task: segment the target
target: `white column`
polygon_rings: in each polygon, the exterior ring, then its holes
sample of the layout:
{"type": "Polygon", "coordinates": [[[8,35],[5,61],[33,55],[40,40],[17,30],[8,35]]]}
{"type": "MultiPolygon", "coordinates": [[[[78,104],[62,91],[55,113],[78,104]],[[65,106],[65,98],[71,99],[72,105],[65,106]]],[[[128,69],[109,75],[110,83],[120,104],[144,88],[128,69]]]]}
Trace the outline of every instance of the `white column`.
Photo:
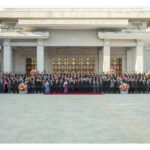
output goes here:
{"type": "Polygon", "coordinates": [[[144,69],[143,59],[144,53],[143,48],[144,50],[144,42],[140,40],[137,40],[136,52],[134,53],[136,54],[135,61],[135,72],[139,73],[143,73],[144,69]]]}
{"type": "Polygon", "coordinates": [[[3,45],[3,70],[5,73],[9,73],[12,72],[12,54],[11,43],[9,39],[5,39],[3,45]]]}
{"type": "Polygon", "coordinates": [[[106,73],[110,70],[110,40],[104,40],[103,54],[103,72],[106,73]]]}
{"type": "Polygon", "coordinates": [[[99,70],[98,68],[99,74],[103,72],[103,50],[102,49],[98,49],[99,61],[98,59],[99,63],[98,61],[99,70]]]}
{"type": "Polygon", "coordinates": [[[44,47],[43,40],[37,40],[37,69],[38,69],[40,73],[44,72],[44,47]]]}

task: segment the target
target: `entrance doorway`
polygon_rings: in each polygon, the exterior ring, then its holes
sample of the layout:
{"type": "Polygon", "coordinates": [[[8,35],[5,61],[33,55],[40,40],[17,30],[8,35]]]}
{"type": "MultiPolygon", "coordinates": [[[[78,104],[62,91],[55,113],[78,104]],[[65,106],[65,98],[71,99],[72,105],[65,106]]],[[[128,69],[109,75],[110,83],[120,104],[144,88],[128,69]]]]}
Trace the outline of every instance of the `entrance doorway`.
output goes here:
{"type": "Polygon", "coordinates": [[[111,58],[111,63],[110,68],[116,70],[116,73],[117,77],[121,77],[122,71],[122,58],[111,58]]]}
{"type": "Polygon", "coordinates": [[[29,76],[30,76],[30,74],[31,70],[37,67],[37,63],[36,58],[26,58],[26,75],[29,76]]]}
{"type": "Polygon", "coordinates": [[[73,58],[65,58],[61,57],[63,58],[52,58],[52,69],[53,73],[95,73],[95,58],[91,57],[93,58],[77,58],[79,57],[73,58]]]}

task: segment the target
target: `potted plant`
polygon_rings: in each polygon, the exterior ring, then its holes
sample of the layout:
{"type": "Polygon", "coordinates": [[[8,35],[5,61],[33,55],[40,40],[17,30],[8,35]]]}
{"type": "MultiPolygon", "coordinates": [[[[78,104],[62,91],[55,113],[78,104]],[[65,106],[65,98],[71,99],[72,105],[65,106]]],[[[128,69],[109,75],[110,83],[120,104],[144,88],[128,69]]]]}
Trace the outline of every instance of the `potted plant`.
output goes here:
{"type": "Polygon", "coordinates": [[[129,86],[129,84],[123,82],[120,86],[120,88],[121,94],[128,94],[129,86]]]}
{"type": "Polygon", "coordinates": [[[19,90],[19,93],[22,94],[27,94],[28,92],[28,88],[27,84],[23,83],[19,84],[19,88],[18,86],[19,90]]]}

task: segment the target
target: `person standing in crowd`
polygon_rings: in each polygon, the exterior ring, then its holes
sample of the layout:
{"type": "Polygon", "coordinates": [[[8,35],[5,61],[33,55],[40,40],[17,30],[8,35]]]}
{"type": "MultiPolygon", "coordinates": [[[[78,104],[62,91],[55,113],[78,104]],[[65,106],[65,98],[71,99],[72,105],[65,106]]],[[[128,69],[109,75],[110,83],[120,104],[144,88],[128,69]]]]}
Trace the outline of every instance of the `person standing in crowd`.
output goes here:
{"type": "Polygon", "coordinates": [[[3,87],[5,93],[8,93],[8,89],[7,84],[8,84],[7,80],[4,80],[3,87]]]}
{"type": "Polygon", "coordinates": [[[118,78],[116,82],[117,82],[116,85],[116,89],[118,90],[116,90],[119,95],[120,93],[120,88],[121,82],[118,78]]]}
{"type": "MultiPolygon", "coordinates": [[[[49,84],[49,89],[51,93],[63,93],[63,91],[66,93],[76,93],[74,92],[81,93],[120,93],[120,87],[121,81],[120,79],[115,76],[117,75],[103,74],[98,74],[90,73],[86,74],[76,73],[70,73],[52,74],[48,73],[50,74],[38,74],[31,77],[29,77],[29,79],[27,83],[29,88],[28,89],[28,93],[45,93],[46,89],[45,84],[47,81],[49,84]]],[[[122,79],[122,82],[129,84],[129,93],[133,94],[134,93],[150,93],[150,77],[149,73],[148,75],[144,73],[143,74],[139,73],[139,74],[131,72],[132,73],[122,73],[121,79],[122,79]]],[[[18,88],[19,84],[24,82],[27,76],[23,73],[12,73],[6,74],[8,73],[3,73],[1,74],[0,75],[0,93],[19,93],[19,89],[18,88]]]]}
{"type": "Polygon", "coordinates": [[[45,93],[48,94],[50,93],[50,89],[48,80],[46,80],[45,87],[45,93]]]}
{"type": "Polygon", "coordinates": [[[81,93],[82,89],[82,83],[81,79],[78,79],[78,93],[81,93]]]}
{"type": "Polygon", "coordinates": [[[13,79],[11,83],[12,91],[14,93],[16,93],[16,84],[15,86],[16,83],[14,79],[13,79]]]}
{"type": "Polygon", "coordinates": [[[143,85],[143,93],[146,93],[146,88],[147,82],[145,77],[144,76],[143,85]]]}
{"type": "Polygon", "coordinates": [[[33,95],[36,91],[36,88],[35,79],[32,79],[31,84],[31,92],[33,95]]]}
{"type": "Polygon", "coordinates": [[[4,80],[0,79],[0,93],[3,93],[4,92],[3,87],[3,81],[4,80]]]}
{"type": "Polygon", "coordinates": [[[68,83],[66,79],[63,86],[64,88],[64,93],[68,93],[68,83]]]}
{"type": "Polygon", "coordinates": [[[95,82],[95,78],[93,81],[93,93],[95,94],[96,93],[97,83],[95,82]]]}
{"type": "Polygon", "coordinates": [[[27,81],[28,88],[28,92],[30,95],[31,91],[31,80],[29,79],[28,83],[27,81]]]}
{"type": "Polygon", "coordinates": [[[99,93],[103,93],[103,82],[101,78],[100,77],[99,84],[99,93]]]}
{"type": "MultiPolygon", "coordinates": [[[[42,88],[41,86],[42,90],[42,93],[45,93],[45,81],[43,79],[42,84],[42,88]]],[[[52,88],[52,85],[51,86],[52,88]]]]}
{"type": "Polygon", "coordinates": [[[150,79],[148,79],[146,83],[146,93],[150,93],[150,79]]]}
{"type": "Polygon", "coordinates": [[[97,93],[101,92],[99,90],[99,80],[97,78],[96,85],[96,93],[97,93]]]}
{"type": "Polygon", "coordinates": [[[111,94],[114,93],[114,81],[115,80],[111,79],[110,84],[110,92],[111,94]]]}
{"type": "Polygon", "coordinates": [[[56,86],[55,90],[56,88],[56,93],[59,93],[59,81],[60,80],[56,79],[56,86]]]}
{"type": "Polygon", "coordinates": [[[63,93],[63,80],[62,79],[60,80],[59,89],[60,93],[63,93]]]}
{"type": "Polygon", "coordinates": [[[8,88],[8,93],[11,93],[11,82],[9,78],[7,86],[8,88]]]}

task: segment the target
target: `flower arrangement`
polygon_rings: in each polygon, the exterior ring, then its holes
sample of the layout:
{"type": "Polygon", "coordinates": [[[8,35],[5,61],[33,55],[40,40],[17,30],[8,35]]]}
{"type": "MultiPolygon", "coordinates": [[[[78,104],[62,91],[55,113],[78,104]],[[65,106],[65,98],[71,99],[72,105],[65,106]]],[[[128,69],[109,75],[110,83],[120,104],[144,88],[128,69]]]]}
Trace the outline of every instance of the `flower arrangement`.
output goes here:
{"type": "Polygon", "coordinates": [[[123,91],[125,91],[129,90],[129,85],[126,83],[122,83],[120,86],[120,90],[123,91]]]}
{"type": "Polygon", "coordinates": [[[109,74],[115,74],[116,76],[116,70],[112,69],[110,69],[109,74]]]}
{"type": "Polygon", "coordinates": [[[28,88],[27,84],[23,83],[21,83],[18,88],[19,88],[20,91],[24,91],[28,89],[28,88]]]}
{"type": "Polygon", "coordinates": [[[40,72],[36,69],[32,69],[30,73],[31,76],[33,76],[39,73],[40,72]]]}

